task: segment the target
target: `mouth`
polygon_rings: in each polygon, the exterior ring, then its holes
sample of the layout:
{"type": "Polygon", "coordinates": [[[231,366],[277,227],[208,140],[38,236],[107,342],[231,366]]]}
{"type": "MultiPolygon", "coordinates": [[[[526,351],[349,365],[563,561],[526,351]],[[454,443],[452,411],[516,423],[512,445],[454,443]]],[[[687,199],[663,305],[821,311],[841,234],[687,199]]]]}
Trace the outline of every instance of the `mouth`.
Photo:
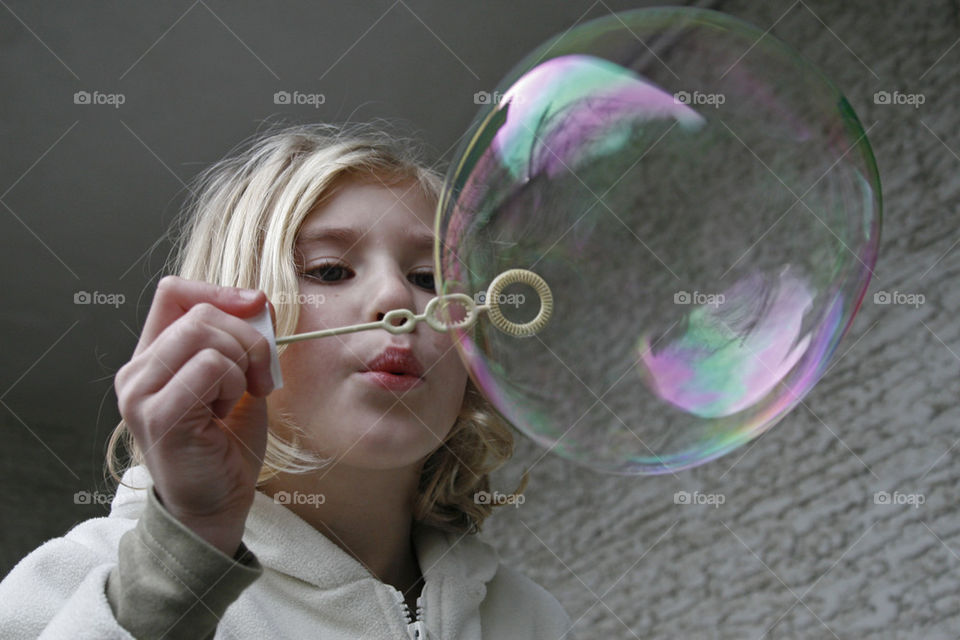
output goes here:
{"type": "Polygon", "coordinates": [[[424,383],[424,379],[419,377],[406,374],[381,371],[365,371],[360,373],[363,378],[375,386],[387,390],[397,392],[402,392],[422,386],[424,383]]]}
{"type": "Polygon", "coordinates": [[[424,376],[423,368],[411,349],[390,346],[365,364],[364,371],[374,371],[397,375],[407,375],[419,378],[424,376]]]}
{"type": "Polygon", "coordinates": [[[410,349],[391,346],[369,361],[361,372],[362,377],[382,388],[395,391],[402,391],[414,388],[424,383],[424,373],[422,365],[410,349]]]}

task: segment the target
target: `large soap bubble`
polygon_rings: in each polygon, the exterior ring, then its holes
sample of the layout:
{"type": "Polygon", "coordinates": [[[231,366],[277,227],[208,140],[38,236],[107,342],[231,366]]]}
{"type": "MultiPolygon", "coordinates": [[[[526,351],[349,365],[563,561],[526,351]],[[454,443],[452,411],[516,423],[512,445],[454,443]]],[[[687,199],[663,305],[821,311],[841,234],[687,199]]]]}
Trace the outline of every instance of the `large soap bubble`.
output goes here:
{"type": "MultiPolygon", "coordinates": [[[[551,288],[554,304],[549,322],[532,336],[518,337],[497,329],[485,313],[472,326],[451,332],[473,379],[504,417],[536,442],[569,459],[603,471],[632,474],[661,473],[691,467],[727,453],[780,421],[820,379],[859,307],[876,260],[881,216],[879,177],[864,130],[845,98],[818,70],[773,36],[722,13],[684,8],[658,8],[621,13],[578,26],[540,46],[511,71],[480,110],[449,173],[436,221],[438,293],[463,293],[481,299],[496,276],[509,269],[526,269],[541,276],[551,288]]],[[[529,286],[518,282],[497,292],[500,311],[512,321],[522,324],[538,314],[539,298],[529,286]]]]}

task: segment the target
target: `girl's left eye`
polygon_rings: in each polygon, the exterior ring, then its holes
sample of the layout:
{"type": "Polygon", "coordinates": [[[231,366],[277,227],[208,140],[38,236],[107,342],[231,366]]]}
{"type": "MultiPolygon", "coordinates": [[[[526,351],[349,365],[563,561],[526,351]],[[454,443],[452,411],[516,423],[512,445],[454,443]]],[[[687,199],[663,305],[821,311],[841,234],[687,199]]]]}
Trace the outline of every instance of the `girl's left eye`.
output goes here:
{"type": "Polygon", "coordinates": [[[435,290],[434,276],[432,271],[424,271],[420,272],[414,272],[410,277],[415,280],[414,284],[428,290],[433,291],[435,290]]]}
{"type": "MultiPolygon", "coordinates": [[[[304,272],[304,276],[317,281],[328,283],[336,282],[340,280],[348,278],[351,271],[348,267],[334,262],[328,262],[319,265],[304,272]]],[[[432,271],[418,271],[411,274],[410,279],[417,286],[431,291],[435,290],[434,276],[432,271]]]]}
{"type": "Polygon", "coordinates": [[[334,262],[326,262],[304,272],[304,275],[312,279],[324,282],[334,282],[343,278],[335,276],[343,276],[345,272],[349,271],[349,268],[334,262]]]}

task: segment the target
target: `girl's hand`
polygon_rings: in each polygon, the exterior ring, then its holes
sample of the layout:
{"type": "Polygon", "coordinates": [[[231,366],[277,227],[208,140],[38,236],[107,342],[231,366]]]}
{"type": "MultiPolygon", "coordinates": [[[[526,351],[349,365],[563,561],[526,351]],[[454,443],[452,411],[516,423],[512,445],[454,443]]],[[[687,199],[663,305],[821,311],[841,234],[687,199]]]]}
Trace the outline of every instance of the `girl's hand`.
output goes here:
{"type": "Polygon", "coordinates": [[[265,451],[267,436],[266,397],[274,387],[270,372],[270,347],[266,339],[244,319],[262,311],[267,296],[261,291],[222,287],[169,275],[161,279],[134,355],[114,376],[120,413],[143,453],[157,493],[168,512],[231,557],[239,546],[265,451]]]}

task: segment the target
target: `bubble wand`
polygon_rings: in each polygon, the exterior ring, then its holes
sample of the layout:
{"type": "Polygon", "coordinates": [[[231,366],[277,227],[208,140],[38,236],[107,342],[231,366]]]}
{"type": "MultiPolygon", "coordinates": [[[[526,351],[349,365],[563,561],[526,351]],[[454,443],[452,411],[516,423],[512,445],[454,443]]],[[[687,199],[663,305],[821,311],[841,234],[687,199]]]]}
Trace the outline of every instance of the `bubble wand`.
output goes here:
{"type": "Polygon", "coordinates": [[[418,322],[424,321],[433,329],[440,332],[473,326],[481,312],[486,312],[492,323],[499,330],[515,337],[531,337],[540,331],[549,321],[553,307],[552,292],[543,278],[529,270],[521,269],[510,269],[497,276],[488,287],[484,304],[478,306],[471,297],[462,293],[445,294],[431,299],[422,314],[417,315],[407,309],[395,309],[387,312],[382,320],[378,321],[279,337],[274,341],[278,345],[373,329],[383,329],[394,334],[412,332],[418,322]],[[508,320],[501,311],[499,302],[502,290],[507,286],[516,283],[527,284],[535,290],[540,300],[540,308],[536,317],[525,323],[518,323],[508,320]],[[466,311],[466,317],[455,322],[446,322],[437,316],[438,311],[448,309],[453,304],[460,304],[466,311]],[[398,319],[405,320],[401,325],[393,324],[398,319]]]}

